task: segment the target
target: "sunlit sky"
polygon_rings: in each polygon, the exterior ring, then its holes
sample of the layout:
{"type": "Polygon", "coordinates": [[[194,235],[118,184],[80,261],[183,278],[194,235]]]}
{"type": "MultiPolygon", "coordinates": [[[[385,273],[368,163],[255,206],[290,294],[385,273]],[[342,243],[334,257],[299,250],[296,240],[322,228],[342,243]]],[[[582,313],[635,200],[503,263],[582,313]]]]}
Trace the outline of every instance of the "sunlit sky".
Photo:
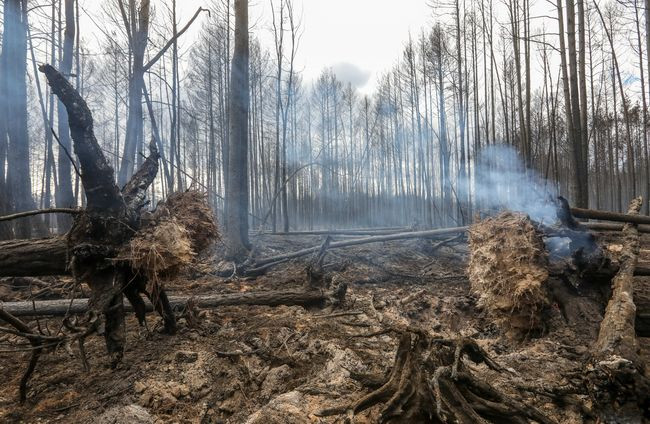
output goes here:
{"type": "MultiPolygon", "coordinates": [[[[400,59],[410,33],[416,39],[423,28],[431,25],[433,13],[426,0],[294,0],[294,8],[301,21],[300,42],[296,59],[296,69],[302,73],[305,83],[310,84],[327,67],[332,67],[340,79],[353,84],[364,93],[371,93],[376,85],[377,77],[400,59]]],[[[270,0],[250,0],[250,31],[270,50],[273,46],[270,0]]],[[[177,4],[179,25],[183,26],[199,6],[209,7],[210,0],[178,0],[177,4]]],[[[91,19],[85,19],[82,15],[81,33],[85,41],[90,43],[102,36],[91,19]]],[[[82,8],[94,16],[94,22],[102,23],[101,2],[94,0],[81,0],[82,8]]],[[[195,39],[200,26],[201,17],[183,37],[181,44],[182,48],[188,48],[195,39]]],[[[162,10],[161,4],[172,0],[152,0],[153,7],[162,10]]]]}

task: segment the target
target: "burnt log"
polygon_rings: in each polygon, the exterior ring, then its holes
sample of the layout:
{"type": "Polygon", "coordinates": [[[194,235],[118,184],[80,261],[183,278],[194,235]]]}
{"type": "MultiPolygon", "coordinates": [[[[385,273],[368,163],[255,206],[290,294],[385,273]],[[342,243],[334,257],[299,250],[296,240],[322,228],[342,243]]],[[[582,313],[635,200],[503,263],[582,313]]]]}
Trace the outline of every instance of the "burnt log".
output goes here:
{"type": "MultiPolygon", "coordinates": [[[[635,225],[627,224],[623,231],[625,242],[621,256],[619,269],[612,282],[613,293],[606,310],[595,347],[600,354],[607,355],[619,355],[638,363],[638,346],[635,335],[634,328],[635,307],[633,299],[634,285],[634,270],[638,261],[639,245],[639,234],[635,225]]],[[[630,203],[629,214],[637,214],[641,206],[641,198],[637,198],[630,203]]]]}
{"type": "MultiPolygon", "coordinates": [[[[610,421],[613,417],[624,422],[643,422],[643,411],[650,411],[650,381],[645,375],[645,364],[639,354],[639,346],[636,338],[635,325],[636,307],[634,301],[634,270],[638,259],[639,247],[639,232],[634,224],[628,223],[624,226],[623,233],[625,239],[618,272],[612,281],[612,295],[607,305],[594,348],[593,357],[586,366],[587,386],[591,398],[604,421],[610,421]]],[[[628,212],[628,216],[637,216],[642,204],[642,200],[640,196],[631,201],[628,212]]]]}
{"type": "Polygon", "coordinates": [[[646,216],[635,214],[627,214],[605,211],[589,209],[577,208],[572,207],[570,210],[572,215],[577,218],[590,219],[628,223],[650,225],[650,216],[646,216]]]}
{"type": "Polygon", "coordinates": [[[60,275],[69,273],[67,265],[67,243],[65,237],[53,237],[52,238],[21,240],[12,240],[0,242],[0,277],[60,275]]]}
{"type": "MultiPolygon", "coordinates": [[[[619,232],[623,230],[624,224],[620,223],[596,222],[586,222],[581,224],[583,225],[591,230],[598,231],[608,231],[619,232]]],[[[650,233],[650,225],[638,225],[637,230],[641,233],[650,233]]]]}
{"type": "MultiPolygon", "coordinates": [[[[330,291],[316,290],[289,290],[231,293],[195,296],[169,296],[169,303],[174,310],[182,309],[191,299],[198,308],[213,308],[225,306],[252,306],[256,305],[265,306],[274,306],[285,305],[289,306],[320,307],[341,302],[344,298],[347,287],[342,284],[330,291]]],[[[71,300],[63,299],[41,301],[7,302],[0,304],[0,311],[6,311],[17,317],[28,316],[64,316],[68,314],[81,314],[89,311],[89,299],[85,298],[71,300]]],[[[144,302],[146,312],[154,312],[154,307],[149,300],[144,302]]],[[[133,305],[128,304],[124,306],[125,311],[130,312],[134,311],[133,305]]]]}

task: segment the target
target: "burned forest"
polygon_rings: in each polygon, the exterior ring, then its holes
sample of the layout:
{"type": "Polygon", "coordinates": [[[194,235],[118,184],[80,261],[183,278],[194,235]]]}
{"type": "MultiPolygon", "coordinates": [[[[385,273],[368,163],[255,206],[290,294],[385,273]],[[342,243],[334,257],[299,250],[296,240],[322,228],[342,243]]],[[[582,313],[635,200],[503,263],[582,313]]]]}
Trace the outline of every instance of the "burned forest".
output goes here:
{"type": "Polygon", "coordinates": [[[650,1],[624,0],[412,0],[301,1],[297,0],[2,0],[0,14],[0,423],[173,424],[393,423],[650,423],[650,155],[649,151],[650,1]]]}

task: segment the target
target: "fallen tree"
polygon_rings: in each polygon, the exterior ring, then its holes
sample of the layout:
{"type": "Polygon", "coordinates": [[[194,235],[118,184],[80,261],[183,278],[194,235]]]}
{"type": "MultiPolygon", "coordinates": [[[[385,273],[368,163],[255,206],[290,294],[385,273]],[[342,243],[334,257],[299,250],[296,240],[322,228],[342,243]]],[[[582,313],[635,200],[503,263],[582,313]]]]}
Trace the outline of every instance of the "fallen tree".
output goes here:
{"type": "MultiPolygon", "coordinates": [[[[642,422],[644,418],[644,411],[650,411],[650,380],[645,374],[646,365],[639,355],[639,346],[636,338],[635,325],[636,307],[634,301],[634,272],[639,252],[639,234],[636,225],[628,222],[637,220],[628,220],[623,229],[624,243],[620,261],[620,267],[612,282],[612,294],[606,308],[595,345],[592,360],[586,365],[587,385],[590,396],[602,415],[608,420],[616,417],[616,421],[633,422],[642,422]]],[[[630,202],[628,215],[632,217],[637,216],[642,204],[641,196],[630,202]]]]}
{"type": "MultiPolygon", "coordinates": [[[[321,307],[336,304],[343,300],[346,290],[346,285],[340,285],[331,290],[293,290],[271,291],[258,291],[231,293],[224,293],[195,296],[168,296],[169,306],[175,311],[184,308],[190,299],[197,308],[214,308],[222,306],[251,306],[255,305],[264,306],[277,306],[281,305],[310,307],[315,306],[321,307]]],[[[0,311],[5,311],[17,317],[32,316],[64,316],[72,314],[82,314],[88,312],[90,299],[86,298],[62,299],[39,301],[5,302],[0,305],[0,311]]],[[[145,300],[145,312],[154,312],[154,306],[149,300],[145,300]]],[[[125,305],[124,311],[129,312],[135,311],[132,305],[125,305]]]]}
{"type": "Polygon", "coordinates": [[[635,214],[631,214],[628,210],[628,214],[590,209],[578,208],[571,208],[570,210],[572,215],[577,218],[591,219],[629,223],[650,225],[650,216],[646,216],[635,214]]]}
{"type": "MultiPolygon", "coordinates": [[[[644,411],[650,410],[650,383],[645,374],[645,364],[640,355],[636,337],[640,326],[647,322],[636,319],[639,311],[634,298],[635,277],[639,250],[639,233],[635,223],[626,223],[623,228],[623,240],[620,254],[613,256],[604,249],[587,229],[567,215],[562,216],[561,209],[558,214],[559,222],[546,226],[534,222],[526,215],[514,212],[505,212],[478,222],[470,228],[469,244],[470,258],[468,271],[472,292],[479,298],[477,303],[486,314],[509,338],[520,340],[553,332],[580,334],[593,341],[591,353],[583,358],[584,372],[581,384],[567,386],[569,392],[576,394],[590,394],[591,404],[588,409],[604,421],[644,422],[644,411]],[[601,311],[606,304],[604,316],[601,311]]],[[[627,217],[635,217],[641,206],[641,198],[632,200],[627,217]]]]}
{"type": "MultiPolygon", "coordinates": [[[[84,322],[75,326],[74,333],[86,336],[102,328],[112,367],[117,365],[124,354],[125,332],[123,294],[129,300],[139,318],[143,318],[145,304],[140,294],[146,295],[163,318],[166,331],[173,332],[176,327],[175,317],[162,286],[154,285],[155,291],[145,275],[136,271],[128,262],[116,258],[143,225],[141,213],[146,203],[146,192],[157,173],[159,155],[154,143],[150,144],[150,154],[139,169],[121,190],[116,186],[114,171],[106,159],[94,135],[92,115],[85,101],[66,79],[50,65],[43,65],[38,69],[45,75],[52,90],[66,107],[75,153],[78,159],[87,206],[85,210],[76,212],[72,227],[66,236],[40,240],[16,240],[4,242],[0,245],[0,276],[57,275],[70,272],[78,283],[86,283],[92,289],[84,322]]],[[[3,312],[4,319],[32,343],[39,353],[44,336],[29,335],[19,321],[3,312]]],[[[33,355],[28,370],[35,368],[38,355],[33,355]]],[[[23,385],[21,385],[21,401],[25,398],[23,385]]]]}
{"type": "Polygon", "coordinates": [[[54,237],[50,238],[22,240],[12,240],[0,242],[0,276],[14,277],[19,276],[30,276],[61,275],[69,273],[67,256],[68,252],[67,242],[65,237],[54,237]]]}

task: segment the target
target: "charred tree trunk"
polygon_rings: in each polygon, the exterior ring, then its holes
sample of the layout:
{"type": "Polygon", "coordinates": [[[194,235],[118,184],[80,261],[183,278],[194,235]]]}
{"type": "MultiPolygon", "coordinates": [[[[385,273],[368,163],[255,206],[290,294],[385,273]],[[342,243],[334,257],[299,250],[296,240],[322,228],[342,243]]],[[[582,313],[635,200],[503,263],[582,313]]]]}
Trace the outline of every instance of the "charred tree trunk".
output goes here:
{"type": "MultiPolygon", "coordinates": [[[[2,43],[2,78],[4,86],[4,98],[11,104],[4,110],[4,132],[0,136],[6,144],[6,157],[7,161],[5,195],[8,205],[15,211],[19,211],[35,209],[35,203],[33,199],[31,189],[28,124],[27,119],[27,84],[26,80],[27,72],[26,66],[27,38],[27,6],[25,0],[7,0],[5,4],[4,15],[5,24],[2,43]]],[[[32,228],[39,222],[41,218],[31,218],[16,222],[14,229],[15,236],[22,238],[29,238],[32,234],[32,228]]]]}
{"type": "MultiPolygon", "coordinates": [[[[212,308],[224,306],[243,305],[251,306],[256,305],[266,306],[293,305],[308,307],[330,305],[342,301],[347,288],[344,284],[329,291],[319,290],[294,291],[290,290],[235,293],[195,296],[170,296],[168,300],[171,307],[177,310],[183,308],[191,299],[195,306],[201,308],[212,308]]],[[[89,311],[89,299],[76,299],[72,301],[65,299],[59,300],[50,300],[31,302],[5,302],[1,308],[15,316],[64,316],[68,313],[79,314],[89,311]]],[[[154,312],[154,305],[150,302],[145,302],[145,312],[154,312]]],[[[135,311],[134,307],[126,305],[124,311],[135,311]]]]}
{"type": "MultiPolygon", "coordinates": [[[[124,347],[124,313],[122,292],[126,291],[127,297],[137,311],[142,309],[142,302],[137,291],[144,291],[141,284],[128,284],[134,277],[128,267],[117,264],[113,261],[120,247],[131,238],[140,225],[140,210],[145,204],[146,191],[157,173],[159,156],[154,142],[150,146],[151,154],[121,192],[115,183],[114,171],[104,156],[93,132],[93,118],[84,100],[65,78],[51,66],[45,64],[39,68],[45,75],[54,93],[66,107],[74,148],[81,170],[81,177],[87,200],[87,210],[77,216],[67,237],[66,256],[70,258],[69,262],[62,260],[63,270],[69,269],[77,280],[88,283],[91,288],[90,310],[88,316],[88,328],[99,328],[99,322],[104,322],[106,344],[113,366],[121,360],[124,347]]],[[[173,332],[175,322],[163,291],[155,301],[165,320],[166,328],[173,332]]],[[[49,248],[59,253],[57,242],[49,248]]]]}
{"type": "Polygon", "coordinates": [[[55,237],[55,238],[19,240],[15,240],[0,242],[0,276],[29,276],[60,275],[68,273],[67,264],[67,243],[65,237],[55,237]]]}

